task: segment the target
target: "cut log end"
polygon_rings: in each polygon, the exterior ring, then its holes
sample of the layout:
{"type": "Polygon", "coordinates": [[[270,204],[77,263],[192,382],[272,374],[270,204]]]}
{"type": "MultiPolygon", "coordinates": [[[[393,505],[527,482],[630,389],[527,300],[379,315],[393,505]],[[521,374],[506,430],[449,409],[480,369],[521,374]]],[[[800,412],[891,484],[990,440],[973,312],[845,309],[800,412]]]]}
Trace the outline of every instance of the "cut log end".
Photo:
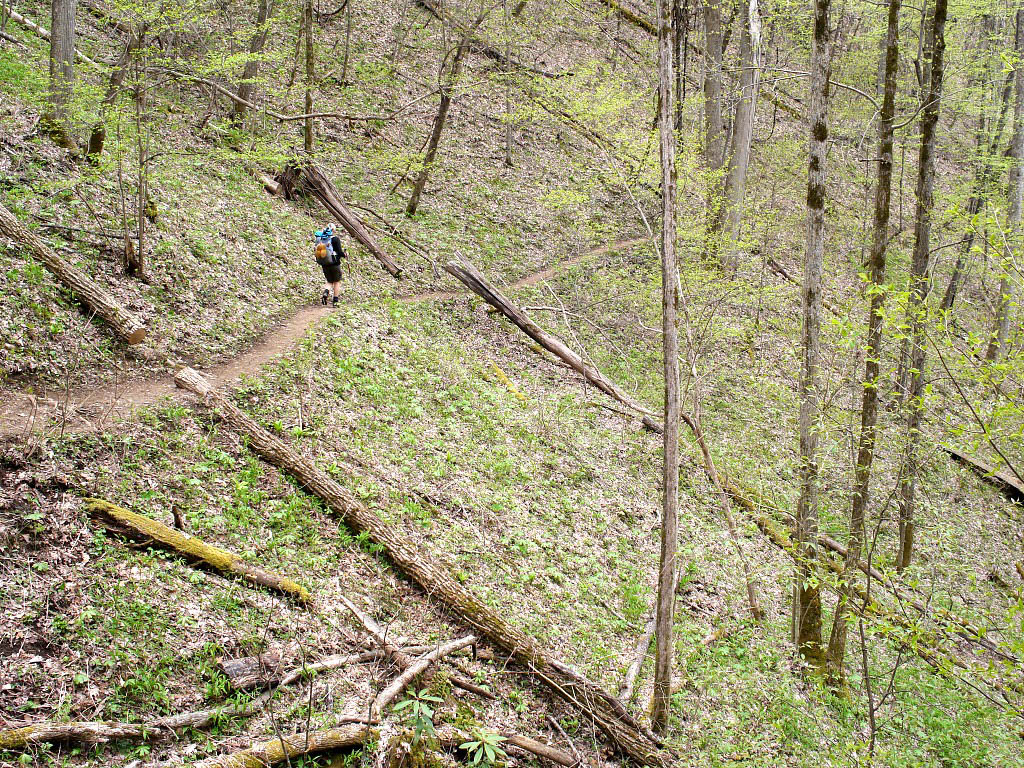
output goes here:
{"type": "Polygon", "coordinates": [[[143,326],[129,332],[126,337],[126,340],[129,345],[137,345],[144,341],[147,335],[147,329],[143,326]]]}

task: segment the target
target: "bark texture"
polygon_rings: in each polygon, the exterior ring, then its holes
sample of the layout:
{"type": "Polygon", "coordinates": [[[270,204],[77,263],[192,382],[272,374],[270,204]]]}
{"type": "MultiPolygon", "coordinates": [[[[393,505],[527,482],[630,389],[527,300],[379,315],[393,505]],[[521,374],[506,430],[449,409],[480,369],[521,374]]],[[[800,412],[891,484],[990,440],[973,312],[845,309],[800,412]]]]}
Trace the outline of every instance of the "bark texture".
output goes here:
{"type": "Polygon", "coordinates": [[[146,337],[146,329],[139,319],[127,310],[104,288],[82,271],[51,250],[42,240],[21,224],[9,210],[0,205],[0,233],[26,249],[66,286],[73,291],[81,303],[89,310],[108,323],[122,340],[131,345],[140,343],[146,337]]]}
{"type": "Polygon", "coordinates": [[[664,401],[661,544],[656,611],[656,646],[654,688],[651,719],[655,733],[666,731],[671,703],[673,662],[674,590],[678,541],[679,433],[680,412],[679,353],[677,319],[677,287],[675,199],[676,192],[675,141],[673,121],[673,62],[670,0],[659,0],[658,60],[659,132],[661,172],[662,230],[661,234],[663,329],[664,401]]]}
{"type": "Polygon", "coordinates": [[[337,750],[359,746],[372,739],[376,739],[377,732],[363,725],[354,724],[330,729],[297,733],[288,737],[276,738],[254,745],[244,750],[227,755],[211,757],[194,764],[198,768],[265,768],[300,757],[330,750],[337,750]]]}
{"type": "Polygon", "coordinates": [[[400,277],[402,269],[376,242],[362,222],[348,207],[334,186],[319,167],[312,163],[306,163],[300,166],[288,166],[276,179],[287,199],[292,199],[300,192],[307,193],[318,199],[347,232],[368,250],[393,277],[400,277]]]}
{"type": "MultiPolygon", "coordinates": [[[[313,93],[315,72],[314,67],[314,55],[312,31],[313,0],[303,0],[303,32],[305,40],[305,97],[304,102],[306,115],[311,115],[313,111],[313,93]]],[[[304,150],[310,156],[313,152],[313,117],[306,117],[304,121],[304,150]]]]}
{"type": "Polygon", "coordinates": [[[824,667],[822,643],[820,592],[812,578],[815,561],[818,519],[818,437],[817,422],[820,417],[819,375],[822,272],[825,236],[826,160],[828,132],[827,111],[828,107],[831,48],[831,32],[829,24],[830,0],[815,0],[809,112],[810,125],[806,239],[802,296],[803,321],[802,325],[799,426],[800,436],[800,490],[797,509],[797,542],[800,552],[796,573],[793,612],[794,638],[799,652],[816,672],[824,667]]]}
{"type": "MultiPolygon", "coordinates": [[[[880,113],[878,174],[874,204],[874,223],[871,250],[868,258],[869,290],[868,328],[862,398],[860,434],[855,469],[847,550],[844,562],[844,578],[849,579],[859,560],[865,536],[865,513],[868,504],[871,472],[875,449],[878,409],[879,362],[881,353],[886,255],[891,204],[894,132],[893,128],[899,45],[899,17],[901,0],[889,0],[886,43],[884,49],[884,72],[883,101],[880,113]]],[[[827,674],[830,684],[838,688],[844,684],[844,666],[847,638],[846,595],[839,595],[826,656],[827,674]]]]}
{"type": "Polygon", "coordinates": [[[248,437],[250,448],[269,462],[293,475],[307,491],[319,497],[330,510],[357,532],[365,531],[401,572],[413,580],[432,598],[438,600],[532,672],[557,694],[595,722],[621,752],[641,765],[662,766],[666,758],[654,739],[645,734],[617,699],[561,662],[549,651],[510,623],[451,575],[444,566],[379,518],[349,492],[310,461],[259,425],[216,391],[205,378],[192,369],[182,368],[174,378],[178,385],[203,397],[229,426],[248,437]]]}
{"type": "Polygon", "coordinates": [[[51,132],[64,146],[73,147],[71,123],[68,117],[69,103],[73,95],[75,82],[74,62],[75,58],[75,17],[77,0],[51,0],[52,27],[50,33],[49,78],[49,113],[46,121],[51,132]]]}
{"type": "Polygon", "coordinates": [[[492,285],[476,267],[465,262],[458,264],[450,261],[444,268],[498,310],[509,320],[538,343],[583,376],[585,380],[607,395],[641,415],[643,423],[650,430],[659,433],[663,433],[663,426],[652,418],[653,412],[623,391],[569,348],[562,341],[539,326],[520,308],[514,304],[492,285]]]}
{"type": "Polygon", "coordinates": [[[928,42],[930,76],[926,100],[921,119],[921,142],[919,156],[919,173],[916,187],[915,246],[911,264],[910,295],[908,305],[908,318],[911,331],[908,372],[910,380],[906,410],[907,449],[898,497],[899,517],[899,547],[896,559],[897,570],[901,571],[910,565],[913,551],[915,527],[916,486],[920,469],[920,454],[921,428],[924,412],[923,399],[926,361],[925,336],[927,313],[927,299],[930,288],[930,237],[934,188],[935,136],[939,116],[944,70],[943,64],[945,45],[944,32],[947,14],[947,0],[936,0],[928,42]]]}
{"type": "Polygon", "coordinates": [[[312,598],[306,588],[289,578],[265,571],[246,562],[233,552],[218,548],[153,519],[122,508],[101,499],[87,497],[84,501],[86,510],[100,519],[106,527],[120,533],[125,533],[135,539],[155,542],[181,555],[191,561],[201,563],[217,571],[242,578],[244,581],[279,592],[301,603],[309,604],[312,598]]]}

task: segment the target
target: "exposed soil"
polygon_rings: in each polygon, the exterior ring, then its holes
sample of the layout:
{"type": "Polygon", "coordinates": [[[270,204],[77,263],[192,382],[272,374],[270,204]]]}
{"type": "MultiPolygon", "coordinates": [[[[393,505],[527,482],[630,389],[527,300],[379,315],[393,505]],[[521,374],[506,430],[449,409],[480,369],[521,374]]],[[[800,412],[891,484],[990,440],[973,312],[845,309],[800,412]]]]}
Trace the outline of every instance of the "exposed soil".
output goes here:
{"type": "MultiPolygon", "coordinates": [[[[149,405],[164,397],[174,397],[177,391],[170,376],[163,375],[68,392],[53,390],[40,394],[10,392],[0,408],[0,438],[27,436],[38,429],[50,426],[63,433],[97,430],[127,416],[136,408],[149,405]]],[[[332,309],[317,304],[300,309],[270,331],[256,344],[248,350],[204,371],[204,375],[219,387],[231,384],[245,374],[254,373],[271,360],[291,348],[317,319],[326,316],[332,309]]],[[[571,258],[528,275],[510,284],[508,288],[514,289],[531,285],[552,277],[562,268],[576,265],[588,258],[616,250],[630,248],[645,241],[645,237],[612,242],[583,252],[571,258]]],[[[465,291],[432,291],[401,297],[402,302],[443,301],[465,295],[465,291]]]]}

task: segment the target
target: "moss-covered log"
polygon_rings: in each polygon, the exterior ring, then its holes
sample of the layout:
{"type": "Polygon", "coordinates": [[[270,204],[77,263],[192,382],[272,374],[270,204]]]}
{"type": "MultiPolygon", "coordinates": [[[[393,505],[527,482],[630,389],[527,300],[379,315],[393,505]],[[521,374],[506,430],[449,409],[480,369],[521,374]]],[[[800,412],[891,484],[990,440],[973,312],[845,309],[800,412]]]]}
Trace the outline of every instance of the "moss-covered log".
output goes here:
{"type": "Polygon", "coordinates": [[[134,539],[148,542],[153,541],[181,555],[191,562],[200,563],[223,573],[240,577],[247,582],[279,592],[303,604],[311,603],[311,597],[307,589],[290,578],[268,572],[247,563],[234,553],[211,545],[157,521],[122,508],[102,499],[88,498],[84,500],[86,509],[110,530],[127,535],[134,539]]]}
{"type": "Polygon", "coordinates": [[[42,722],[11,729],[0,730],[0,750],[21,750],[36,744],[61,742],[102,743],[120,739],[140,739],[146,734],[146,726],[112,722],[79,722],[58,723],[42,722]]]}
{"type": "Polygon", "coordinates": [[[148,331],[138,318],[122,306],[107,290],[81,270],[51,250],[42,240],[20,223],[8,209],[0,204],[0,233],[26,249],[60,280],[63,286],[71,290],[82,305],[106,322],[122,340],[131,345],[142,342],[148,331]]]}
{"type": "Polygon", "coordinates": [[[349,234],[366,248],[382,265],[395,278],[401,277],[402,269],[378,244],[358,217],[351,211],[327,176],[313,162],[300,165],[290,165],[276,179],[286,198],[291,199],[300,191],[311,195],[320,201],[327,210],[345,229],[349,234]]]}
{"type": "Polygon", "coordinates": [[[472,264],[449,262],[445,269],[500,312],[523,332],[583,376],[586,381],[601,391],[639,414],[644,425],[652,431],[659,433],[663,431],[662,425],[654,420],[652,411],[626,393],[596,369],[587,363],[556,336],[547,332],[533,321],[525,312],[506,297],[472,264]]]}
{"type": "Polygon", "coordinates": [[[346,489],[302,455],[265,429],[224,397],[199,372],[183,367],[175,376],[176,384],[203,397],[227,425],[248,438],[250,448],[269,462],[294,476],[305,490],[319,497],[330,510],[358,532],[366,532],[374,543],[378,544],[399,570],[417,583],[430,598],[437,600],[530,670],[559,696],[580,709],[585,716],[593,719],[620,751],[639,764],[657,766],[664,765],[666,756],[652,737],[646,734],[615,697],[557,660],[556,656],[510,622],[450,574],[449,570],[421,547],[408,539],[394,526],[384,522],[346,489]]]}
{"type": "Polygon", "coordinates": [[[344,727],[297,733],[288,737],[274,738],[264,742],[255,744],[244,750],[226,755],[211,757],[194,764],[198,768],[264,768],[305,756],[322,752],[357,747],[377,737],[377,731],[362,725],[349,725],[344,727]]]}

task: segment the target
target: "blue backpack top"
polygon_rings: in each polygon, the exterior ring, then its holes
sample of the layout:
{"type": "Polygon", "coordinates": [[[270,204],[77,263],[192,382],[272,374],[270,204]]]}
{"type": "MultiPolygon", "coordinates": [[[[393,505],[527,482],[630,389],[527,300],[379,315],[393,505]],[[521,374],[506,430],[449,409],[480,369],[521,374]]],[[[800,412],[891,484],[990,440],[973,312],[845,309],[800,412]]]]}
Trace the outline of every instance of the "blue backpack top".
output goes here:
{"type": "Polygon", "coordinates": [[[315,231],[314,236],[315,240],[314,245],[324,243],[328,256],[333,264],[340,263],[340,254],[335,253],[332,242],[333,231],[329,226],[323,230],[319,230],[315,231]]]}

